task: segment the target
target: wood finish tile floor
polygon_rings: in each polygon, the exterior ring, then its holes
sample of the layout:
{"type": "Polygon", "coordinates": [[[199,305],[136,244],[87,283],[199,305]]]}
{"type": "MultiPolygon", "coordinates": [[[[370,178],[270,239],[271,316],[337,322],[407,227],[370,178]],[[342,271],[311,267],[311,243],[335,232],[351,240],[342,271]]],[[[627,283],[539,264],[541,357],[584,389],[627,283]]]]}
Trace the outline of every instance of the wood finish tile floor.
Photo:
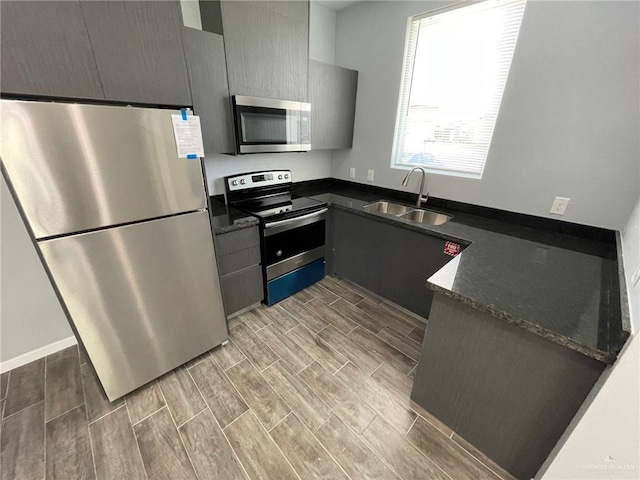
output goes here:
{"type": "Polygon", "coordinates": [[[348,282],[327,277],[320,282],[273,307],[262,307],[230,320],[230,342],[207,353],[112,404],[106,399],[84,358],[75,346],[1,375],[0,480],[47,479],[306,479],[508,479],[513,478],[409,399],[413,376],[425,330],[424,324],[348,282]]]}

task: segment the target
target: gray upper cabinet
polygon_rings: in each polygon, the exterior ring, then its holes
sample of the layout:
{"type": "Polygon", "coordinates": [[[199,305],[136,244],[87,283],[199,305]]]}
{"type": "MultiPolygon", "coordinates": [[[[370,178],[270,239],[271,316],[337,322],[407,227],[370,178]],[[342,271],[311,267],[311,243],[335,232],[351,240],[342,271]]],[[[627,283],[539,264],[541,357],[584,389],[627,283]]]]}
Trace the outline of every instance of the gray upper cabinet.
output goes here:
{"type": "Polygon", "coordinates": [[[312,60],[309,62],[309,97],[312,108],[311,146],[313,150],[352,148],[358,75],[356,71],[312,60]]]}
{"type": "Polygon", "coordinates": [[[222,15],[230,94],[236,94],[307,102],[308,97],[308,44],[309,22],[309,2],[305,0],[271,2],[226,0],[222,2],[222,15]]]}
{"type": "Polygon", "coordinates": [[[1,49],[0,56],[2,75],[1,90],[5,93],[86,98],[104,98],[99,77],[79,2],[73,1],[4,1],[0,2],[1,34],[1,49]]]}
{"type": "Polygon", "coordinates": [[[100,1],[86,0],[81,4],[105,96],[109,100],[143,103],[175,105],[192,105],[181,34],[182,21],[179,1],[100,1]]]}
{"type": "Polygon", "coordinates": [[[223,37],[216,34],[185,27],[183,27],[183,38],[193,102],[194,114],[200,115],[204,146],[206,154],[219,153],[231,153],[235,148],[232,125],[223,37]]]}

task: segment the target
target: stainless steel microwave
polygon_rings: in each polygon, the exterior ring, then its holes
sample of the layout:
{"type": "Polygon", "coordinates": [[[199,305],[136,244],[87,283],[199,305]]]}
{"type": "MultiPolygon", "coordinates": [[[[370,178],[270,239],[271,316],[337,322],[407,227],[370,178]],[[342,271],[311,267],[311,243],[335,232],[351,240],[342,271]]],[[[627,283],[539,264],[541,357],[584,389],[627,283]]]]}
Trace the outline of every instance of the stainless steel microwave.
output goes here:
{"type": "Polygon", "coordinates": [[[308,103],[234,95],[232,99],[235,128],[236,148],[237,154],[275,152],[292,152],[307,151],[311,150],[310,139],[311,105],[308,103]]]}

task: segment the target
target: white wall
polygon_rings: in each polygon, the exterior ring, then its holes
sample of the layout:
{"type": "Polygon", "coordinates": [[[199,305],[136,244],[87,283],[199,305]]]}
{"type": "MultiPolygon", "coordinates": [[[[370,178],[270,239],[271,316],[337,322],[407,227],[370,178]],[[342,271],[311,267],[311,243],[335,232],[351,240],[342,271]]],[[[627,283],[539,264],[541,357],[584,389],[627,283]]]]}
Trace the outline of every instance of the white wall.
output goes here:
{"type": "Polygon", "coordinates": [[[336,12],[336,11],[311,1],[310,6],[309,45],[309,57],[314,60],[334,65],[335,55],[336,12]]]}
{"type": "Polygon", "coordinates": [[[632,280],[633,274],[640,265],[640,197],[627,223],[622,232],[623,259],[630,306],[633,331],[636,333],[640,332],[640,281],[633,287],[632,280]]]}
{"type": "Polygon", "coordinates": [[[640,360],[640,335],[635,335],[606,378],[601,379],[600,388],[591,402],[585,402],[585,411],[554,458],[541,478],[548,480],[625,479],[640,479],[640,376],[637,371],[640,360]]]}
{"type": "Polygon", "coordinates": [[[61,341],[76,343],[64,314],[7,187],[3,177],[1,182],[0,275],[0,371],[17,366],[8,362],[36,350],[44,348],[61,341]]]}
{"type": "Polygon", "coordinates": [[[223,177],[231,174],[248,172],[266,169],[291,169],[293,182],[330,177],[331,155],[329,151],[314,151],[305,153],[282,153],[241,155],[237,156],[227,155],[210,155],[205,160],[206,173],[210,194],[215,195],[224,193],[223,177]]]}
{"type": "MultiPolygon", "coordinates": [[[[632,209],[640,184],[639,148],[640,108],[639,92],[640,22],[638,2],[550,1],[533,1],[527,5],[514,58],[484,175],[480,180],[430,174],[428,190],[435,196],[512,211],[554,218],[548,211],[555,195],[572,198],[563,220],[621,230],[632,209]]],[[[333,153],[332,176],[348,180],[349,167],[356,167],[356,181],[365,182],[367,168],[375,169],[375,184],[401,190],[416,191],[415,178],[406,189],[400,186],[405,171],[390,168],[390,163],[401,75],[407,18],[411,15],[431,10],[445,3],[424,1],[406,2],[361,2],[337,14],[336,64],[359,70],[359,80],[353,149],[333,153]]]]}

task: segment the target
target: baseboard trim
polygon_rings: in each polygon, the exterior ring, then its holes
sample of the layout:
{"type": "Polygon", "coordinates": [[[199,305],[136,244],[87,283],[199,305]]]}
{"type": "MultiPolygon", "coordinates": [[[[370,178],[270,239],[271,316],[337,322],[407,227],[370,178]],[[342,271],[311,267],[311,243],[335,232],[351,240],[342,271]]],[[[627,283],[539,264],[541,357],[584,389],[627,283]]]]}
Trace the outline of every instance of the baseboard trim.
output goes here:
{"type": "Polygon", "coordinates": [[[77,344],[76,336],[71,336],[65,339],[51,343],[42,347],[26,353],[0,363],[0,373],[4,373],[37,360],[46,356],[57,352],[69,347],[77,344]]]}

